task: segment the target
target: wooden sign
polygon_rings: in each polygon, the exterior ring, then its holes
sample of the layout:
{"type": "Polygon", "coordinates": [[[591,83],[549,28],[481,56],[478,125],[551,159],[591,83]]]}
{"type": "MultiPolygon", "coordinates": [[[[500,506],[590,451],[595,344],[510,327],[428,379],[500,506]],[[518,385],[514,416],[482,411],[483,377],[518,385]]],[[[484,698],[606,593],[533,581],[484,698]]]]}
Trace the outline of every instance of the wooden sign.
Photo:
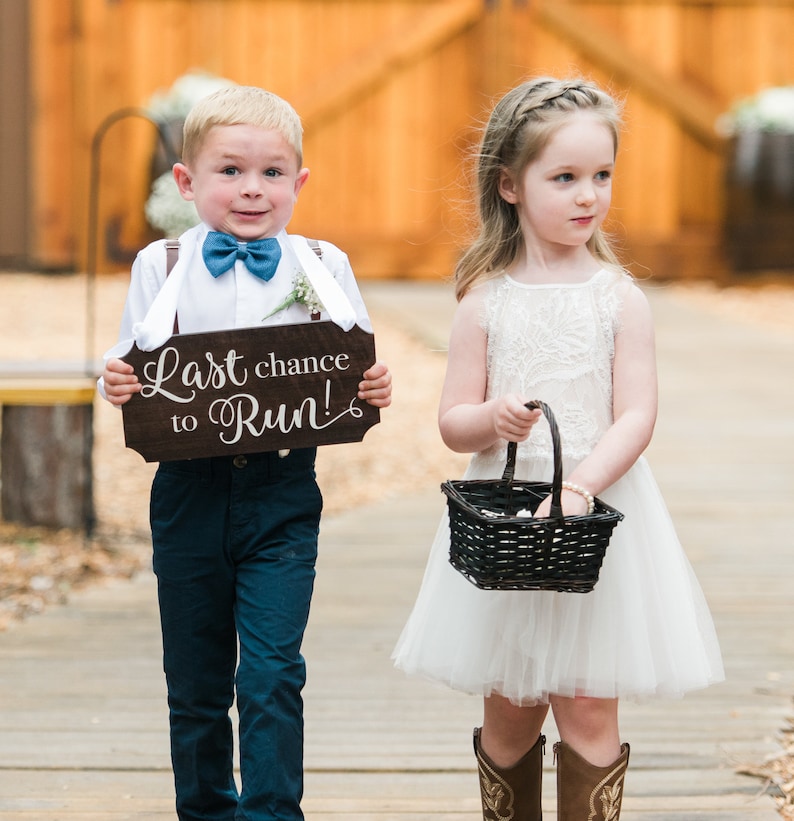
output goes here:
{"type": "Polygon", "coordinates": [[[122,406],[126,446],[139,452],[146,461],[164,461],[280,450],[361,440],[368,429],[380,421],[379,409],[357,398],[358,385],[364,372],[375,362],[374,337],[357,326],[347,332],[327,320],[306,323],[174,336],[154,352],[144,352],[135,347],[123,359],[133,366],[143,389],[122,406]]]}

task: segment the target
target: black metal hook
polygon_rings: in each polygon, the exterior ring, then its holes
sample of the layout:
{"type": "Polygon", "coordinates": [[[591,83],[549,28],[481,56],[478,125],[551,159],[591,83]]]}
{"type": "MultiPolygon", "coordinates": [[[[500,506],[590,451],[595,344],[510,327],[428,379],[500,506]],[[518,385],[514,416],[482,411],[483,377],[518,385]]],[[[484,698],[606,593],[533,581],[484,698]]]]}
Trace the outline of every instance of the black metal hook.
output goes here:
{"type": "Polygon", "coordinates": [[[93,364],[95,336],[95,300],[97,261],[100,164],[102,143],[107,133],[114,124],[124,119],[133,117],[146,120],[155,126],[160,141],[168,156],[178,157],[179,153],[173,143],[165,122],[151,115],[148,109],[132,106],[118,109],[107,116],[99,125],[92,136],[89,192],[88,237],[87,258],[86,265],[87,271],[85,365],[86,375],[95,376],[93,364]]]}

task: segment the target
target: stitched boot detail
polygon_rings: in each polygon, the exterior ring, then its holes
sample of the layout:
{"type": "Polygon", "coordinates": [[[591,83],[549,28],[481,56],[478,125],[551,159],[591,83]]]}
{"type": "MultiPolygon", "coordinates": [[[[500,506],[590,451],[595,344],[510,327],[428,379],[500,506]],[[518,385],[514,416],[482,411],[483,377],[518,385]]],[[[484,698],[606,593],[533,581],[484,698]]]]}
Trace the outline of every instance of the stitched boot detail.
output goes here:
{"type": "Polygon", "coordinates": [[[542,821],[541,800],[542,760],[545,742],[545,737],[541,735],[528,753],[514,766],[506,769],[497,767],[483,751],[480,744],[480,728],[475,728],[473,737],[475,754],[477,759],[484,821],[542,821]]]}
{"type": "Polygon", "coordinates": [[[608,767],[597,767],[589,763],[567,744],[559,741],[553,748],[557,764],[557,787],[558,821],[618,821],[622,804],[624,780],[629,758],[630,744],[622,744],[621,755],[608,767]]]}

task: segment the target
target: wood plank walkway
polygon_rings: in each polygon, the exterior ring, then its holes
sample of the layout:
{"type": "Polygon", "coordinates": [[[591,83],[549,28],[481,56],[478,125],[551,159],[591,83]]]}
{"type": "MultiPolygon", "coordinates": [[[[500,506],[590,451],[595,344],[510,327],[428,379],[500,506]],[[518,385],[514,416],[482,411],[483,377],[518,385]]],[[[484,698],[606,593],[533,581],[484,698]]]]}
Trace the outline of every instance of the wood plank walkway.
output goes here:
{"type": "MultiPolygon", "coordinates": [[[[734,772],[741,762],[759,762],[779,749],[775,735],[789,713],[794,686],[794,659],[789,638],[793,612],[791,502],[794,497],[794,338],[739,325],[699,312],[658,287],[650,292],[658,327],[662,414],[649,458],[713,609],[724,652],[728,681],[679,701],[622,706],[623,736],[633,744],[623,817],[627,821],[775,821],[779,816],[760,782],[734,772]]],[[[387,501],[325,520],[313,612],[305,647],[310,679],[305,695],[307,728],[305,813],[309,821],[475,821],[480,815],[470,736],[481,715],[480,701],[395,672],[388,657],[418,589],[428,548],[444,502],[435,485],[404,499],[387,501]]],[[[154,582],[148,573],[133,580],[96,587],[0,636],[0,821],[162,821],[174,818],[154,582]]],[[[444,347],[450,307],[447,289],[375,282],[365,290],[372,312],[386,312],[434,347],[444,347]]],[[[544,800],[545,817],[554,818],[553,727],[549,725],[544,800]]]]}

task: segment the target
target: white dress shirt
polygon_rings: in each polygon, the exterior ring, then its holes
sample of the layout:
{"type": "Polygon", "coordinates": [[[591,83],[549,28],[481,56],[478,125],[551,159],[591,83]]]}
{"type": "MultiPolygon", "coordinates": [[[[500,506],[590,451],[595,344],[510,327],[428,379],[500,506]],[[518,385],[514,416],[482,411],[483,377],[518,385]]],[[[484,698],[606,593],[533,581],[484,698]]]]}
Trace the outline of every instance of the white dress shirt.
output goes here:
{"type": "MultiPolygon", "coordinates": [[[[282,252],[281,260],[273,278],[266,282],[252,275],[241,260],[236,260],[234,268],[214,279],[203,262],[201,247],[209,228],[201,224],[184,233],[180,239],[182,248],[196,247],[179,294],[177,306],[180,334],[310,321],[310,316],[305,306],[296,304],[264,320],[292,291],[294,277],[301,267],[285,231],[277,236],[282,252]]],[[[134,325],[143,320],[166,280],[166,259],[165,242],[159,239],[139,252],[133,265],[129,290],[120,328],[119,341],[131,338],[134,325]]],[[[355,309],[358,325],[371,332],[369,319],[346,254],[330,243],[321,242],[322,261],[342,288],[355,309]]]]}

